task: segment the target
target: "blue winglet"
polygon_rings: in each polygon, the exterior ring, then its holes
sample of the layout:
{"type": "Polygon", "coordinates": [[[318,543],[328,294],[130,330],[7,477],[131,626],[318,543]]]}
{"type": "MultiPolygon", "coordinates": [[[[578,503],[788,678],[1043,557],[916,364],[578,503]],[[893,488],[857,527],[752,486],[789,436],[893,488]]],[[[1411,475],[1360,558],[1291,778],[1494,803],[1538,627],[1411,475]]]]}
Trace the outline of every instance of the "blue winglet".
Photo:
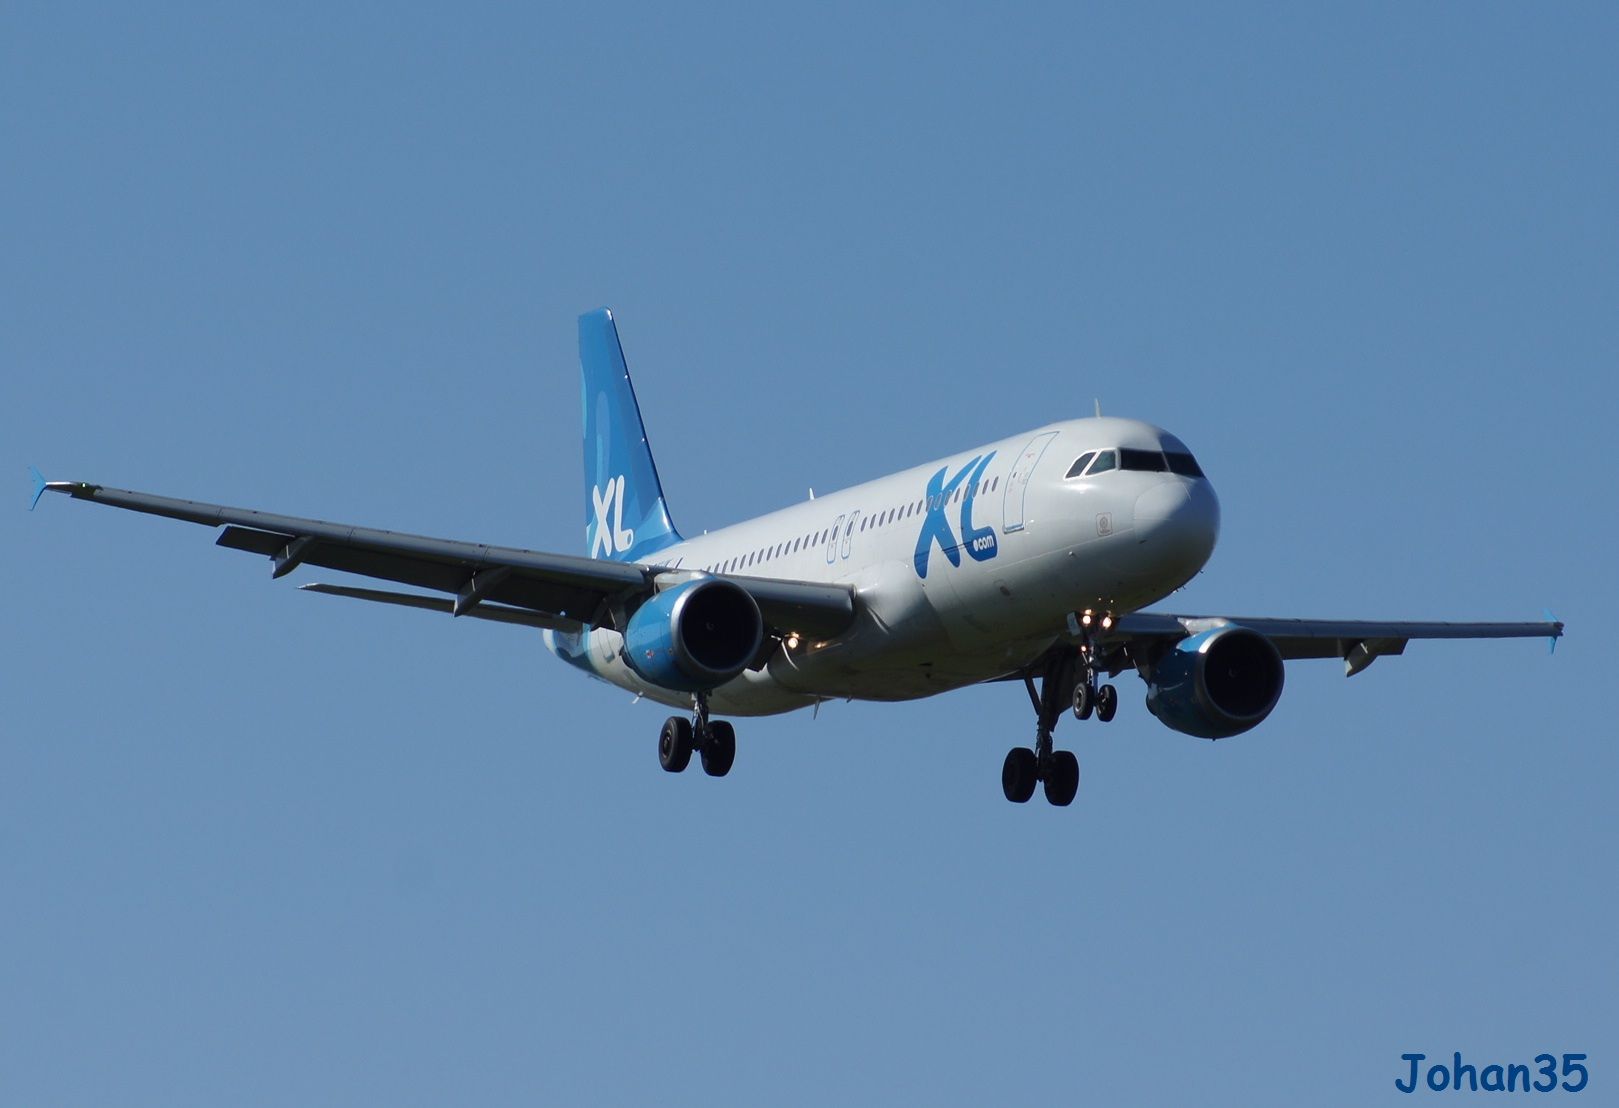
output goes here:
{"type": "Polygon", "coordinates": [[[47,487],[48,482],[36,467],[29,465],[29,470],[33,483],[33,489],[29,509],[33,511],[47,487]]]}
{"type": "Polygon", "coordinates": [[[1548,621],[1557,624],[1557,631],[1549,637],[1548,644],[1549,648],[1548,651],[1549,655],[1554,655],[1558,639],[1562,632],[1562,626],[1561,621],[1557,620],[1551,609],[1547,608],[1543,610],[1548,621]]]}

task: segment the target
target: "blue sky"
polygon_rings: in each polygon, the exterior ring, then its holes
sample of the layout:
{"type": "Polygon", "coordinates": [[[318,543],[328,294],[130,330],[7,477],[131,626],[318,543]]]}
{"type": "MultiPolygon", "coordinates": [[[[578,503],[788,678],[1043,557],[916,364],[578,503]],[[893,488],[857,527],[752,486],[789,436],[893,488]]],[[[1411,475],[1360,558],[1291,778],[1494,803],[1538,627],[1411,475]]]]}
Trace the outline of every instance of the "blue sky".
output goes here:
{"type": "Polygon", "coordinates": [[[1395,1100],[1402,1052],[1524,1063],[1541,1051],[1591,1053],[1593,1094],[1615,1082],[1615,750],[1608,631],[1619,617],[1611,472],[1619,302],[1619,19],[1608,5],[1180,6],[583,8],[11,4],[0,17],[3,402],[0,435],[15,476],[15,510],[0,513],[10,647],[0,678],[0,1100],[32,1104],[1007,1102],[1358,1104],[1395,1100]],[[522,631],[309,596],[203,530],[52,499],[28,515],[26,463],[50,475],[478,541],[582,551],[575,315],[613,305],[676,520],[689,534],[1092,407],[1169,426],[1194,448],[1223,500],[1221,546],[1173,609],[1325,617],[1566,619],[1565,643],[1420,644],[1347,683],[1334,663],[1295,664],[1273,718],[1246,737],[1210,745],[1156,725],[1129,678],[1116,723],[1059,728],[1085,769],[1073,809],[1007,805],[997,783],[1003,753],[1033,734],[1023,690],[1003,684],[924,702],[744,721],[730,779],[667,778],[654,762],[660,710],[576,676],[522,631]]]}

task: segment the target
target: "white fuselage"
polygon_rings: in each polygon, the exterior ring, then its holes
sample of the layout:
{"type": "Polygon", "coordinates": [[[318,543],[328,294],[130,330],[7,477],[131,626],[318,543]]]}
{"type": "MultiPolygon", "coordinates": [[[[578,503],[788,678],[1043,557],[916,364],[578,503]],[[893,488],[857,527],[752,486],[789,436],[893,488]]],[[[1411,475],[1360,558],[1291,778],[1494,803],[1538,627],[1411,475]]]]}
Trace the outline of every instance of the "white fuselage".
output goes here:
{"type": "MultiPolygon", "coordinates": [[[[1075,460],[1092,451],[1186,451],[1177,438],[1147,423],[1095,417],[1052,424],[681,542],[659,553],[658,564],[700,575],[777,578],[852,585],[859,616],[852,628],[828,642],[788,635],[761,668],[750,670],[713,692],[709,703],[716,714],[755,715],[787,711],[832,698],[900,700],[922,697],[1009,674],[1027,665],[1068,632],[1068,613],[1087,610],[1123,614],[1153,603],[1179,588],[1200,570],[1214,547],[1219,521],[1218,502],[1206,478],[1120,468],[1089,476],[1066,476],[1075,460]]],[[[651,685],[622,662],[620,634],[597,628],[581,636],[546,632],[546,641],[562,658],[605,680],[672,706],[688,706],[692,696],[651,685]]]]}

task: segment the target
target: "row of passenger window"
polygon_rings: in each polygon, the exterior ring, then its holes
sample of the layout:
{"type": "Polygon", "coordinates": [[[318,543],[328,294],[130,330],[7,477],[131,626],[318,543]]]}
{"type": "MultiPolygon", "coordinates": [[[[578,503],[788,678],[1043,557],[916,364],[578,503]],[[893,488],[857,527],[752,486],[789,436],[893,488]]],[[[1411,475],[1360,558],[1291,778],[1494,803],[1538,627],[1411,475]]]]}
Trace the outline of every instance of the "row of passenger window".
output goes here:
{"type": "MultiPolygon", "coordinates": [[[[752,567],[764,562],[836,541],[841,528],[847,538],[854,532],[835,524],[826,529],[702,567],[705,573],[727,573],[752,567]]],[[[959,486],[950,497],[926,498],[872,515],[863,515],[856,526],[861,533],[901,520],[910,518],[927,509],[942,507],[945,502],[958,503],[968,495],[979,495],[994,491],[999,485],[999,476],[971,486],[959,486]]]]}
{"type": "Polygon", "coordinates": [[[1087,452],[1076,460],[1066,474],[1066,478],[1093,476],[1116,469],[1147,472],[1171,472],[1185,477],[1202,478],[1204,474],[1190,453],[1170,451],[1164,452],[1127,448],[1087,452]]]}

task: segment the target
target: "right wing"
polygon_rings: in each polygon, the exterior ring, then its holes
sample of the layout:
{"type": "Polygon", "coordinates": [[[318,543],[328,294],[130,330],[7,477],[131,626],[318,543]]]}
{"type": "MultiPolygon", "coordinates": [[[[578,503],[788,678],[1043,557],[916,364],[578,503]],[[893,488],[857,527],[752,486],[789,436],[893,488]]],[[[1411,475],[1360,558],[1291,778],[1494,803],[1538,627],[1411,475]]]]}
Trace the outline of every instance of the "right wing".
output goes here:
{"type": "Polygon", "coordinates": [[[1270,640],[1284,660],[1315,658],[1341,658],[1349,677],[1363,671],[1376,657],[1402,654],[1409,639],[1437,640],[1540,637],[1554,641],[1563,634],[1563,624],[1552,619],[1544,622],[1450,622],[1321,620],[1261,617],[1192,616],[1153,612],[1137,612],[1114,618],[1110,628],[1099,635],[1102,640],[1129,643],[1135,641],[1173,642],[1200,632],[1228,625],[1255,631],[1270,640]]]}
{"type": "MultiPolygon", "coordinates": [[[[305,563],[451,594],[453,599],[323,585],[313,591],[561,629],[603,627],[620,630],[639,604],[661,588],[692,578],[693,573],[666,566],[607,560],[433,538],[191,501],[79,482],[38,482],[37,488],[124,509],[210,526],[223,526],[216,544],[269,556],[276,579],[305,563]]],[[[778,579],[729,577],[753,596],[768,629],[781,635],[791,631],[826,639],[847,630],[855,616],[853,589],[844,586],[778,579]]]]}

